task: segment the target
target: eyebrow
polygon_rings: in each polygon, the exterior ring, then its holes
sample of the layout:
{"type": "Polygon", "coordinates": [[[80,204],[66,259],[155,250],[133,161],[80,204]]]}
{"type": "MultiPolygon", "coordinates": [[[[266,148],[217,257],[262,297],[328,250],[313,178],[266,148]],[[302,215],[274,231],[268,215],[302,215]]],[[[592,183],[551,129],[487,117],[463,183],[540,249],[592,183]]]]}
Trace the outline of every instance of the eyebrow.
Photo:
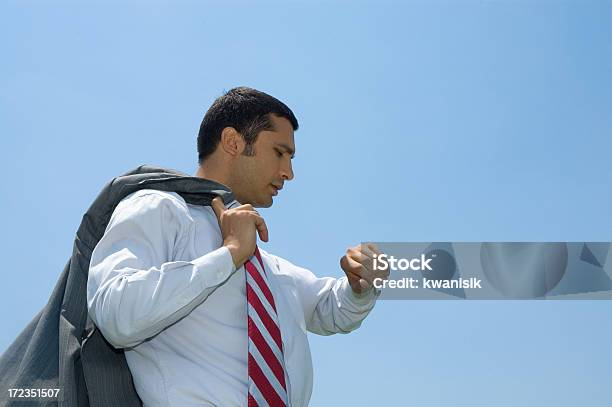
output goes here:
{"type": "Polygon", "coordinates": [[[286,151],[287,152],[291,154],[291,155],[292,160],[295,156],[295,152],[293,148],[292,149],[289,145],[282,143],[278,143],[277,141],[276,146],[277,146],[285,149],[286,151]]]}

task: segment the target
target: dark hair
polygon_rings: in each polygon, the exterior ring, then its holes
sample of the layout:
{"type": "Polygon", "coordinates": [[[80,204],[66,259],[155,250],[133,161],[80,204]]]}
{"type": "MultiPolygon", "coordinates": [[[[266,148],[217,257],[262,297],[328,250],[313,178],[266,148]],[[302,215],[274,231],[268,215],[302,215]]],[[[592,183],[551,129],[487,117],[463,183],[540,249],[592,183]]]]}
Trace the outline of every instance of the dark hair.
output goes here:
{"type": "Polygon", "coordinates": [[[269,114],[273,114],[286,119],[290,122],[295,131],[299,128],[298,122],[290,108],[277,99],[263,92],[247,87],[238,87],[230,90],[215,100],[204,116],[197,138],[198,160],[200,164],[215,151],[220,140],[223,129],[227,127],[232,127],[241,134],[246,143],[245,155],[253,155],[253,146],[259,133],[264,130],[274,130],[269,114]]]}

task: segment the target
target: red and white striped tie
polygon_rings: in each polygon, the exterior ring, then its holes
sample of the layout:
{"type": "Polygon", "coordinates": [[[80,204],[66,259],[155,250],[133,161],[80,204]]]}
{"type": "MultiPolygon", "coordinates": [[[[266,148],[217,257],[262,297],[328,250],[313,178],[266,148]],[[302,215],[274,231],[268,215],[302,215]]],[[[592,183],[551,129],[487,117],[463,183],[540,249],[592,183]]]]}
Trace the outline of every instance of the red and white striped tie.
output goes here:
{"type": "Polygon", "coordinates": [[[246,270],[246,280],[248,327],[248,407],[284,407],[288,406],[282,342],[275,302],[269,287],[264,265],[258,247],[253,255],[244,265],[246,270]]]}

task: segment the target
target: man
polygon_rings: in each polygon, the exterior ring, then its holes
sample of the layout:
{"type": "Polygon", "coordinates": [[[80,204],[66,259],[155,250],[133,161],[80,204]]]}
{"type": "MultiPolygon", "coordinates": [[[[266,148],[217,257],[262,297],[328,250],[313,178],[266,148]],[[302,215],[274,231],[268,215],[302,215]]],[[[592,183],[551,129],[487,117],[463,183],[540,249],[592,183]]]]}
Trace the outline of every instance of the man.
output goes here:
{"type": "Polygon", "coordinates": [[[219,198],[213,200],[212,208],[189,204],[176,193],[144,189],[127,196],[115,209],[103,237],[93,251],[89,271],[87,298],[89,315],[107,340],[116,348],[123,348],[137,391],[145,406],[225,406],[299,406],[307,406],[312,390],[312,366],[306,331],[324,335],[349,332],[357,328],[373,307],[378,294],[371,286],[376,273],[371,270],[371,259],[376,250],[374,246],[350,248],[340,262],[346,278],[318,278],[309,271],[257,248],[255,239],[268,240],[268,229],[255,207],[269,207],[286,182],[294,178],[291,161],[295,152],[294,132],[298,127],[297,119],[287,106],[271,96],[253,89],[242,87],[233,89],[217,99],[205,115],[198,136],[199,167],[196,176],[226,185],[237,199],[226,208],[219,198]]]}

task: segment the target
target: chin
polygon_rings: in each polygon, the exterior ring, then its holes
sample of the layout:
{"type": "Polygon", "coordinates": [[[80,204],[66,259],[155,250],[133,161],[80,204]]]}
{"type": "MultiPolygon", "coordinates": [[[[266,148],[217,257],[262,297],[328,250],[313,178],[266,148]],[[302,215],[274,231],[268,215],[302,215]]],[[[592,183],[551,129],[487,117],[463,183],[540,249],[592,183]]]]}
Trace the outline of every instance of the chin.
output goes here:
{"type": "Polygon", "coordinates": [[[271,207],[273,203],[273,199],[272,196],[265,196],[267,197],[262,197],[262,199],[258,200],[257,205],[253,205],[257,207],[266,208],[271,207]]]}
{"type": "Polygon", "coordinates": [[[257,197],[253,197],[253,199],[246,199],[245,197],[244,202],[240,200],[241,204],[250,204],[254,207],[259,208],[267,208],[272,206],[273,202],[273,196],[270,194],[266,195],[265,195],[257,197]]]}

